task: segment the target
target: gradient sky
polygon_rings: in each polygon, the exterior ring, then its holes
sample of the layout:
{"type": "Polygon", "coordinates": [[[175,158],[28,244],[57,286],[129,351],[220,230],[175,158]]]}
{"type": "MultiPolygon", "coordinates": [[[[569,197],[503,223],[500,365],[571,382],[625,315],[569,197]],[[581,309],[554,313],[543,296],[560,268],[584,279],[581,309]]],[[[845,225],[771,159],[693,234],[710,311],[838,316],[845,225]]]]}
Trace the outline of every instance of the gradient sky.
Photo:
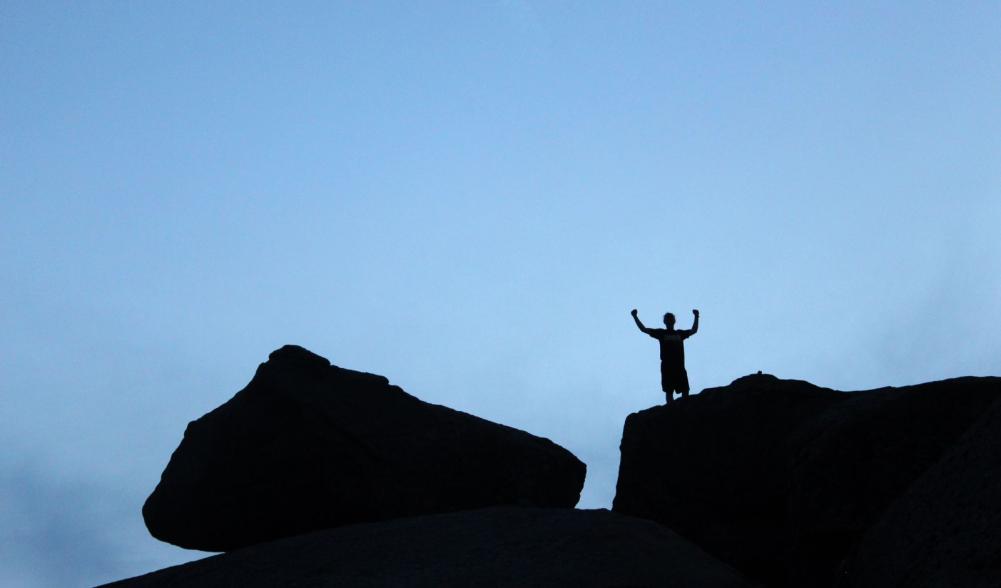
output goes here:
{"type": "Polygon", "coordinates": [[[300,343],[343,367],[384,374],[413,395],[551,438],[576,453],[590,467],[581,507],[611,506],[622,424],[627,414],[660,402],[657,343],[636,331],[628,312],[635,306],[650,327],[669,309],[687,329],[693,307],[702,310],[701,330],[686,346],[693,390],[722,385],[757,370],[847,391],[1001,372],[1001,238],[1001,6],[997,2],[691,3],[469,2],[432,3],[52,2],[0,2],[0,270],[0,585],[94,585],[206,555],[161,544],[147,535],[139,512],[188,422],[233,396],[274,348],[300,343]]]}

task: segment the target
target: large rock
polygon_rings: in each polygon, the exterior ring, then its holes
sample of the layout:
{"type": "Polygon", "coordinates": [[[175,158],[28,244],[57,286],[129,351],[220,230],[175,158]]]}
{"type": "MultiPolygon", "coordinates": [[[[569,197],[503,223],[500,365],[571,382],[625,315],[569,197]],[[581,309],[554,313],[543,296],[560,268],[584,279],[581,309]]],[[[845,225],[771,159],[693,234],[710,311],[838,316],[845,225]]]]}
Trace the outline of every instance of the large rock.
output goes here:
{"type": "Polygon", "coordinates": [[[108,585],[120,588],[151,588],[177,586],[192,588],[227,586],[253,587],[294,586],[302,588],[327,586],[440,588],[477,586],[506,587],[585,587],[738,588],[751,587],[735,571],[664,527],[652,522],[601,511],[497,507],[489,509],[427,516],[342,527],[250,547],[108,585]]]}
{"type": "Polygon", "coordinates": [[[545,439],[441,406],[425,403],[392,385],[384,377],[342,369],[301,347],[287,346],[272,353],[247,386],[226,403],[189,424],[160,481],[142,509],[149,531],[157,538],[187,548],[220,552],[337,525],[499,505],[574,507],[585,478],[585,465],[568,451],[545,439]]]}
{"type": "Polygon", "coordinates": [[[843,573],[843,585],[858,588],[872,587],[929,588],[952,586],[968,588],[995,588],[1001,585],[1001,401],[996,401],[988,412],[954,445],[944,457],[921,476],[883,515],[864,537],[843,573]]]}
{"type": "Polygon", "coordinates": [[[685,400],[632,414],[626,421],[621,447],[622,455],[614,510],[660,521],[759,581],[774,586],[830,586],[851,549],[911,483],[936,462],[1001,393],[1001,378],[963,378],[908,387],[845,393],[766,375],[744,377],[725,387],[706,390],[685,400]]]}

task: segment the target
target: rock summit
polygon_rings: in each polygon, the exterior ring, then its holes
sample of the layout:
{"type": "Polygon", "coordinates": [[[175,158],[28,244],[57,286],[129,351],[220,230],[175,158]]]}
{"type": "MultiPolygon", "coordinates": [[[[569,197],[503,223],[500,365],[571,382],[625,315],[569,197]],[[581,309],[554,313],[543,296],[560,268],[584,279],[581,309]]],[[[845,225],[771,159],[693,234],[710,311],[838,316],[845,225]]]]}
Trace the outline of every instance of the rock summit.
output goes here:
{"type": "Polygon", "coordinates": [[[586,466],[571,453],[547,439],[415,398],[381,376],[344,369],[301,347],[286,346],[272,353],[247,386],[230,400],[190,424],[142,512],[152,536],[181,547],[211,551],[227,551],[275,539],[348,524],[502,505],[571,508],[578,502],[586,466]]]}
{"type": "Polygon", "coordinates": [[[621,460],[614,511],[659,521],[757,581],[769,586],[928,586],[905,579],[934,555],[942,565],[955,567],[938,578],[977,578],[984,583],[938,585],[991,585],[992,579],[1001,579],[1001,560],[985,546],[998,546],[997,505],[1001,503],[996,425],[1000,414],[1001,377],[965,377],[913,386],[847,393],[763,374],[743,377],[724,387],[709,389],[686,400],[637,412],[627,417],[621,445],[621,460]],[[950,560],[945,546],[968,547],[968,554],[950,560]],[[856,582],[856,578],[879,578],[878,583],[856,582]]]}

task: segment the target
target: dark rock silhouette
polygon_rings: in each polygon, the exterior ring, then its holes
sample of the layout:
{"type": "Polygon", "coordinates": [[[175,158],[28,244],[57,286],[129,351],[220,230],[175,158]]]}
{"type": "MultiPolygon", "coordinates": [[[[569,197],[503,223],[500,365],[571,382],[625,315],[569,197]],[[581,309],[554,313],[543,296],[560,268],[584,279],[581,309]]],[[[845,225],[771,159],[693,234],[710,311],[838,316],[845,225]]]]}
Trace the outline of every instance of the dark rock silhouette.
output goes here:
{"type": "MultiPolygon", "coordinates": [[[[758,581],[774,586],[831,586],[852,549],[911,484],[943,457],[963,434],[1001,394],[1000,378],[962,378],[907,387],[845,393],[768,375],[751,375],[680,402],[634,413],[626,420],[621,447],[622,455],[614,511],[658,520],[758,581]]],[[[952,507],[941,501],[936,507],[945,511],[952,507]]]]}
{"type": "Polygon", "coordinates": [[[274,539],[346,524],[499,505],[573,507],[578,501],[586,466],[568,451],[546,439],[441,406],[426,403],[389,384],[387,378],[331,366],[327,360],[300,347],[286,346],[272,353],[247,386],[226,403],[189,424],[160,481],[142,509],[148,529],[157,538],[183,547],[211,551],[226,551],[274,539]]]}
{"type": "Polygon", "coordinates": [[[867,533],[841,576],[843,586],[857,588],[873,586],[923,588],[946,586],[961,586],[965,588],[995,588],[1001,585],[1001,401],[996,401],[990,409],[948,452],[945,456],[914,482],[867,533]]]}
{"type": "Polygon", "coordinates": [[[644,586],[690,588],[734,588],[751,586],[734,571],[668,529],[649,521],[617,515],[607,511],[498,507],[481,510],[433,515],[331,529],[254,546],[107,585],[122,588],[239,586],[245,588],[281,586],[422,587],[433,588],[479,586],[506,587],[575,587],[644,586]]]}

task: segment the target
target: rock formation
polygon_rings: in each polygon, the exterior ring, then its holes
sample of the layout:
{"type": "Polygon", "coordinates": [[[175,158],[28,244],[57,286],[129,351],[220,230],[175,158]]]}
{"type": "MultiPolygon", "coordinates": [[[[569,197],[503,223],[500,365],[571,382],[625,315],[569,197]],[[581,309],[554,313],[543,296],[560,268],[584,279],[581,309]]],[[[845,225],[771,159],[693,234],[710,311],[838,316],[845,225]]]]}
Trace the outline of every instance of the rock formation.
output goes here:
{"type": "Polygon", "coordinates": [[[272,353],[247,386],[227,402],[189,424],[160,481],[142,509],[149,531],[157,538],[187,548],[224,551],[340,525],[499,505],[572,507],[578,502],[586,467],[568,451],[545,439],[441,406],[425,403],[392,385],[384,377],[343,369],[300,347],[287,346],[272,353]]]}
{"type": "Polygon", "coordinates": [[[240,586],[246,588],[281,586],[314,587],[326,586],[439,588],[476,586],[511,587],[581,587],[638,586],[692,588],[736,588],[751,587],[736,572],[669,530],[653,522],[617,515],[606,511],[497,507],[489,509],[434,515],[341,527],[258,545],[106,585],[121,588],[240,586]]]}
{"type": "Polygon", "coordinates": [[[969,588],[994,588],[1001,585],[1001,401],[996,401],[987,413],[933,466],[914,482],[868,531],[840,576],[841,586],[859,588],[874,586],[920,588],[951,586],[969,588]]]}
{"type": "MultiPolygon", "coordinates": [[[[706,390],[694,398],[632,414],[626,420],[621,447],[622,456],[614,510],[659,521],[750,576],[770,586],[830,586],[838,576],[843,563],[868,530],[912,484],[953,448],[954,444],[1001,394],[1001,378],[962,378],[902,388],[889,388],[848,394],[763,374],[740,378],[727,387],[706,390]]],[[[871,538],[874,546],[893,534],[871,538]]],[[[949,505],[936,506],[944,514],[949,505]]]]}
{"type": "Polygon", "coordinates": [[[575,511],[586,466],[552,441],[414,398],[379,376],[342,369],[298,346],[274,351],[249,384],[229,401],[190,424],[142,513],[153,536],[181,546],[229,553],[116,583],[124,587],[241,585],[354,586],[737,586],[866,588],[870,587],[1001,586],[1001,378],[959,378],[914,386],[847,393],[758,373],[686,399],[633,414],[626,419],[614,511],[575,511]]]}

